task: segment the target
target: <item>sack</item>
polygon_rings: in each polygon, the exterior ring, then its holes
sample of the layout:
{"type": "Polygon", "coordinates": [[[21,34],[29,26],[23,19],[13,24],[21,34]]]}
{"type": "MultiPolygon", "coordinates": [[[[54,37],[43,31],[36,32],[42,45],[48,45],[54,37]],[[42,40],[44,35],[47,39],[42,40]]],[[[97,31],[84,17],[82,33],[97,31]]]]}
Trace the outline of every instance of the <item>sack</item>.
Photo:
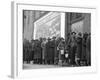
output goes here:
{"type": "Polygon", "coordinates": [[[65,54],[65,57],[68,58],[68,54],[65,54]]]}
{"type": "Polygon", "coordinates": [[[64,50],[60,50],[60,53],[63,54],[64,54],[64,50]]]}
{"type": "Polygon", "coordinates": [[[57,49],[58,50],[59,50],[58,46],[57,49]]]}

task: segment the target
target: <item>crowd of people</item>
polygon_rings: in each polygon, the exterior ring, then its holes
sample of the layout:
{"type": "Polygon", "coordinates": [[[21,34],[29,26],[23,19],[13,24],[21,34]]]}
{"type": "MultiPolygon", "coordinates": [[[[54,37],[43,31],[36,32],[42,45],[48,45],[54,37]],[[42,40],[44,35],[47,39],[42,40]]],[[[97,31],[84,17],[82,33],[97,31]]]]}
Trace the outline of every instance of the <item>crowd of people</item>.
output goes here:
{"type": "Polygon", "coordinates": [[[91,64],[91,37],[90,33],[82,33],[80,32],[76,34],[75,32],[70,32],[72,33],[68,33],[66,41],[64,38],[60,37],[56,38],[58,37],[46,38],[42,38],[33,40],[32,39],[30,43],[28,40],[26,40],[23,42],[23,64],[24,62],[28,63],[32,62],[34,64],[48,64],[61,65],[68,64],[74,66],[74,65],[79,66],[90,66],[91,64]]]}

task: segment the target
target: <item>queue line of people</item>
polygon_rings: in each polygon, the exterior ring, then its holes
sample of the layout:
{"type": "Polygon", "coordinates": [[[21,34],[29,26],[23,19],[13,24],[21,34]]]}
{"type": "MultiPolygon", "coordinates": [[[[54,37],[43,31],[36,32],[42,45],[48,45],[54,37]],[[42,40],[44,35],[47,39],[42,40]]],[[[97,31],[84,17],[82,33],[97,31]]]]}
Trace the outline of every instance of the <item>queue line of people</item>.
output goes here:
{"type": "Polygon", "coordinates": [[[26,40],[23,45],[23,61],[29,63],[32,61],[35,64],[50,64],[61,65],[69,63],[67,64],[72,65],[82,66],[91,65],[91,38],[90,34],[86,33],[82,34],[83,33],[77,33],[77,34],[74,32],[70,32],[72,33],[68,33],[66,41],[65,39],[61,37],[57,38],[56,37],[45,39],[47,38],[42,38],[34,40],[33,40],[30,42],[26,40]]]}

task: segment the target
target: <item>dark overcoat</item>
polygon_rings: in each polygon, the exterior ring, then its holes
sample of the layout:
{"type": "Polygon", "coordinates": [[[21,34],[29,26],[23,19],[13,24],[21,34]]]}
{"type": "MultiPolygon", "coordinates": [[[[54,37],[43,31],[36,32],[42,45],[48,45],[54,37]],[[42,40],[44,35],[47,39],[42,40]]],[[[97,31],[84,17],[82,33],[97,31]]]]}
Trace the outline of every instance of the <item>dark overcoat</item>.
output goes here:
{"type": "Polygon", "coordinates": [[[77,58],[81,58],[82,52],[82,39],[83,38],[79,37],[77,39],[77,53],[76,51],[77,55],[77,58]]]}
{"type": "Polygon", "coordinates": [[[41,54],[42,56],[41,52],[42,53],[41,47],[41,43],[38,41],[36,41],[34,47],[35,45],[34,50],[34,59],[41,59],[41,54]]]}
{"type": "Polygon", "coordinates": [[[91,39],[90,35],[87,39],[86,46],[86,50],[87,54],[86,55],[87,63],[90,64],[91,64],[91,39]]]}
{"type": "Polygon", "coordinates": [[[54,48],[55,46],[53,41],[48,41],[46,45],[46,49],[47,57],[48,60],[54,60],[54,55],[55,49],[54,48]]]}

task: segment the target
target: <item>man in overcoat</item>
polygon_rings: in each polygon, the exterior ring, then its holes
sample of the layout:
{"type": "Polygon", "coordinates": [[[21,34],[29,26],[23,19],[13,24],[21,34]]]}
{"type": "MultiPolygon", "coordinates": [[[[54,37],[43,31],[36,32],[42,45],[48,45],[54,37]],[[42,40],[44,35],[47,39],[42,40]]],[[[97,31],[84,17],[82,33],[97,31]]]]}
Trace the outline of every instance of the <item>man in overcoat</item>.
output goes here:
{"type": "Polygon", "coordinates": [[[70,46],[70,63],[73,65],[77,64],[75,62],[75,57],[77,45],[76,40],[76,33],[74,32],[72,32],[71,35],[69,42],[70,46]]]}
{"type": "Polygon", "coordinates": [[[77,53],[76,51],[77,55],[76,53],[77,59],[77,64],[80,65],[80,63],[82,52],[82,34],[80,33],[78,33],[77,42],[77,53]]]}
{"type": "Polygon", "coordinates": [[[87,61],[87,65],[89,65],[90,67],[91,63],[91,35],[89,33],[89,35],[86,42],[86,50],[87,54],[86,55],[87,61]]]}
{"type": "Polygon", "coordinates": [[[46,48],[47,52],[46,50],[47,54],[47,60],[48,64],[53,64],[54,62],[54,45],[52,40],[50,39],[48,39],[48,41],[46,45],[46,48]]]}

